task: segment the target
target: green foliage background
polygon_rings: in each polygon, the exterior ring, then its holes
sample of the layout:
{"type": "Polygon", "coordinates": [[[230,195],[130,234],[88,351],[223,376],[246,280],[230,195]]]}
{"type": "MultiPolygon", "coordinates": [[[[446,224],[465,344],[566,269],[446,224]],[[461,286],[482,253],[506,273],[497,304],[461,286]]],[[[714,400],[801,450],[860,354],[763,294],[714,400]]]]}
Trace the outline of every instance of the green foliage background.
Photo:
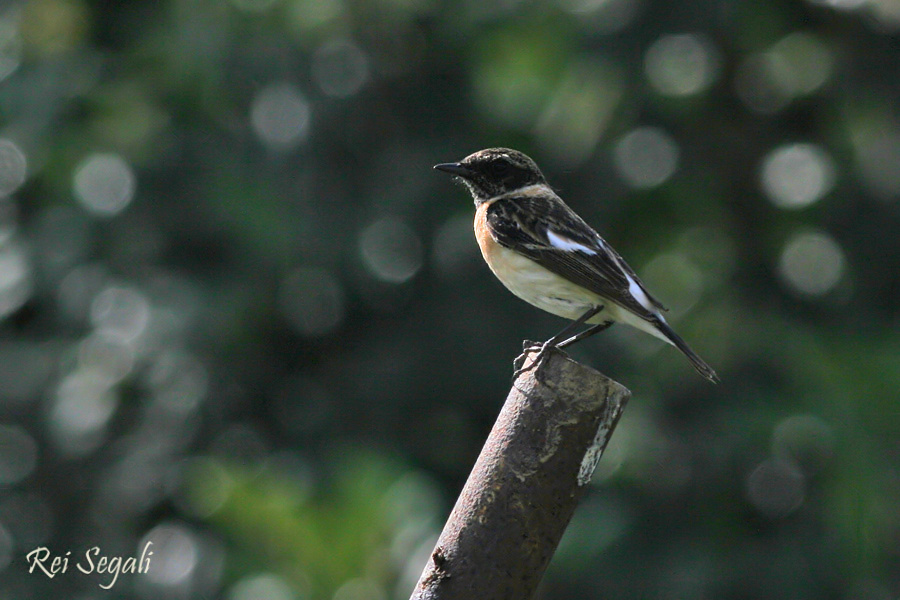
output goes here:
{"type": "Polygon", "coordinates": [[[616,328],[573,349],[573,356],[626,384],[635,395],[545,579],[539,598],[892,599],[900,595],[900,237],[900,8],[895,0],[704,0],[682,3],[647,0],[468,1],[408,0],[162,0],[157,2],[32,0],[0,8],[0,598],[382,599],[407,597],[504,397],[521,340],[549,338],[563,324],[510,296],[481,263],[471,232],[472,202],[432,167],[488,146],[513,146],[536,158],[553,186],[625,256],[670,310],[676,327],[719,372],[722,384],[710,386],[674,351],[641,334],[616,328]],[[75,572],[74,560],[95,545],[108,555],[134,556],[149,540],[155,553],[149,573],[121,575],[111,592],[99,588],[110,576],[75,572]],[[73,557],[70,571],[53,579],[29,571],[24,555],[40,545],[73,557]]]}

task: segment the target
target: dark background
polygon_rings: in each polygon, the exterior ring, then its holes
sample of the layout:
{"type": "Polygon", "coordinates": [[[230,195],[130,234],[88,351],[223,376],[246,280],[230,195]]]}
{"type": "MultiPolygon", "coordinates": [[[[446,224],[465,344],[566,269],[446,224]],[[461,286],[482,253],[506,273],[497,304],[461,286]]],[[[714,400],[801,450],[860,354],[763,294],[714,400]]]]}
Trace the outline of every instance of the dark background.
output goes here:
{"type": "Polygon", "coordinates": [[[703,381],[676,351],[641,333],[619,326],[572,349],[572,355],[632,388],[634,396],[541,587],[540,598],[897,600],[900,589],[900,236],[900,9],[894,0],[730,1],[595,0],[443,2],[436,0],[168,0],[155,2],[34,0],[0,9],[0,598],[177,598],[383,600],[407,597],[501,404],[522,338],[546,339],[564,324],[509,295],[482,264],[471,230],[472,200],[431,166],[498,144],[530,153],[565,199],[618,249],[671,310],[671,323],[722,376],[718,387],[703,381]],[[149,573],[123,574],[108,592],[109,575],[82,575],[73,564],[95,545],[107,556],[135,556],[151,540],[154,553],[149,573]],[[26,553],[41,546],[71,557],[69,571],[53,579],[28,571],[26,553]]]}

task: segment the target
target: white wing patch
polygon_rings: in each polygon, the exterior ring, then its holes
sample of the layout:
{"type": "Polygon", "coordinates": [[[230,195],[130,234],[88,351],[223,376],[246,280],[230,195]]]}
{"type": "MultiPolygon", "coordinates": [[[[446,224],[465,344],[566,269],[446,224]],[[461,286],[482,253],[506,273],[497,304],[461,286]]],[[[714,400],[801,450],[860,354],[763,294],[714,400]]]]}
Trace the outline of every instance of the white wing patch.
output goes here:
{"type": "Polygon", "coordinates": [[[649,299],[641,287],[633,277],[627,273],[625,273],[627,279],[629,283],[629,293],[645,308],[655,315],[660,316],[659,313],[649,299]]]}
{"type": "Polygon", "coordinates": [[[547,237],[551,245],[555,248],[566,251],[579,251],[591,255],[595,255],[596,251],[582,244],[576,242],[564,236],[558,234],[549,229],[547,231],[547,237]]]}

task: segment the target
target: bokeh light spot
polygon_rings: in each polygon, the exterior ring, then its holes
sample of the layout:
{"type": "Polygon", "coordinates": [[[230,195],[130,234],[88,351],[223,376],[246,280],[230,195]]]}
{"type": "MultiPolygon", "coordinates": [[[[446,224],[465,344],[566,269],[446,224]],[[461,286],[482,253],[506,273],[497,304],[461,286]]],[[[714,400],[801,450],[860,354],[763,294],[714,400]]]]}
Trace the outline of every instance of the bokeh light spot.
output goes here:
{"type": "Polygon", "coordinates": [[[200,552],[194,535],[184,527],[174,523],[165,523],[159,525],[146,534],[138,547],[144,548],[148,541],[152,542],[150,548],[154,553],[152,560],[153,567],[144,574],[151,582],[167,586],[175,586],[180,584],[191,576],[195,570],[199,559],[200,552]]]}
{"type": "Polygon", "coordinates": [[[143,294],[132,288],[113,285],[106,288],[97,295],[91,303],[90,314],[92,324],[101,332],[118,337],[128,342],[132,342],[145,332],[150,318],[150,303],[143,294]]]}
{"type": "Polygon", "coordinates": [[[243,578],[234,584],[227,595],[228,600],[256,600],[264,598],[268,600],[294,600],[297,596],[292,587],[280,576],[269,573],[262,573],[243,578]]]}
{"type": "Polygon", "coordinates": [[[21,32],[26,47],[29,51],[44,57],[54,57],[71,51],[79,46],[87,35],[91,21],[87,4],[76,0],[31,0],[22,5],[21,32]]]}
{"type": "Polygon", "coordinates": [[[817,231],[808,231],[795,234],[786,244],[780,258],[779,267],[780,274],[786,283],[797,291],[810,296],[820,296],[832,290],[840,280],[845,270],[845,259],[843,251],[835,240],[825,232],[817,231]]]}
{"type": "Polygon", "coordinates": [[[50,432],[57,446],[66,454],[81,455],[91,451],[102,442],[104,429],[117,408],[118,400],[106,378],[93,371],[78,370],[65,377],[58,385],[50,415],[50,432]]]}
{"type": "Polygon", "coordinates": [[[368,579],[358,578],[347,581],[334,593],[333,600],[387,600],[387,594],[383,587],[375,582],[368,579]]]}
{"type": "Polygon", "coordinates": [[[719,60],[710,43],[705,37],[694,34],[674,34],[663,36],[653,43],[647,51],[644,63],[645,73],[652,86],[662,94],[670,96],[690,96],[708,89],[714,82],[718,73],[719,60]]]}
{"type": "Polygon", "coordinates": [[[121,212],[133,199],[136,189],[136,177],[130,165],[118,154],[94,154],[89,156],[76,167],[74,178],[74,194],[83,207],[93,214],[104,217],[111,217],[121,212]]]}
{"type": "Polygon", "coordinates": [[[297,332],[306,337],[314,337],[326,335],[336,329],[345,317],[345,296],[343,287],[338,279],[329,271],[324,269],[302,267],[289,274],[282,283],[278,297],[281,310],[284,316],[297,332]]]}
{"type": "Polygon", "coordinates": [[[23,249],[18,244],[8,243],[0,246],[0,319],[11,314],[24,305],[31,296],[33,290],[31,265],[23,249]]]}
{"type": "Polygon", "coordinates": [[[762,186],[767,195],[775,206],[787,209],[797,209],[805,207],[819,200],[831,190],[835,182],[835,171],[833,161],[818,145],[803,143],[799,143],[782,146],[774,150],[765,157],[762,168],[762,186]]]}
{"type": "Polygon", "coordinates": [[[91,371],[103,378],[111,385],[115,385],[127,376],[131,371],[134,364],[134,349],[118,336],[112,336],[101,333],[94,333],[81,342],[78,349],[78,360],[79,368],[91,371]]]}
{"type": "Polygon", "coordinates": [[[796,97],[811,94],[823,86],[832,75],[834,59],[831,50],[813,35],[803,32],[795,32],[785,37],[765,51],[749,55],[738,67],[735,79],[735,88],[738,95],[748,108],[763,115],[771,115],[783,109],[796,97]]]}
{"type": "Polygon", "coordinates": [[[580,22],[590,29],[591,33],[606,34],[614,33],[623,29],[631,23],[637,15],[642,0],[557,0],[562,9],[578,17],[580,22]]]}
{"type": "Polygon", "coordinates": [[[870,0],[807,0],[812,4],[830,7],[839,10],[854,10],[868,3],[870,0]]]}
{"type": "Polygon", "coordinates": [[[748,500],[760,513],[771,519],[777,519],[785,517],[801,506],[804,500],[806,492],[806,484],[804,476],[795,464],[784,460],[776,459],[767,459],[757,466],[749,475],[746,482],[746,492],[748,500]]]}
{"type": "Polygon", "coordinates": [[[476,48],[479,52],[473,73],[473,91],[480,111],[502,125],[523,130],[531,129],[558,81],[559,70],[562,66],[560,59],[560,33],[554,34],[556,29],[517,24],[501,29],[478,40],[476,48]]]}
{"type": "Polygon", "coordinates": [[[325,94],[336,97],[348,97],[358,92],[367,81],[369,77],[368,59],[362,49],[351,40],[341,38],[327,42],[317,49],[313,56],[312,73],[314,79],[325,94]]]}
{"type": "Polygon", "coordinates": [[[311,117],[310,105],[301,92],[290,83],[275,83],[264,88],[254,97],[250,112],[250,120],[255,133],[267,145],[276,150],[286,150],[294,147],[306,139],[309,132],[311,117]]]}
{"type": "Polygon", "coordinates": [[[289,23],[301,34],[324,26],[339,20],[347,15],[347,8],[343,0],[319,0],[312,2],[302,1],[291,1],[287,5],[287,15],[289,23]]]}
{"type": "Polygon", "coordinates": [[[900,30],[900,3],[896,0],[859,0],[867,3],[868,10],[874,17],[881,28],[890,32],[895,32],[900,30]]]}
{"type": "Polygon", "coordinates": [[[614,162],[620,176],[632,187],[638,189],[647,189],[659,186],[671,177],[676,171],[679,158],[678,145],[672,137],[662,130],[654,127],[642,127],[631,131],[618,140],[614,149],[614,162]]]}
{"type": "Polygon", "coordinates": [[[814,415],[803,414],[791,416],[779,422],[773,433],[772,450],[775,457],[792,462],[800,467],[805,474],[814,474],[822,470],[831,459],[834,451],[835,439],[833,429],[822,419],[814,415]]]}
{"type": "Polygon", "coordinates": [[[412,278],[421,269],[423,261],[423,249],[419,236],[403,221],[398,218],[388,217],[374,222],[365,228],[360,235],[360,248],[364,264],[371,274],[380,280],[391,283],[402,283],[412,278]]]}
{"type": "Polygon", "coordinates": [[[832,75],[834,58],[830,49],[814,35],[804,32],[796,32],[788,35],[772,46],[768,53],[772,60],[774,83],[788,96],[808,95],[822,87],[832,75]]]}
{"type": "Polygon", "coordinates": [[[205,366],[195,357],[184,351],[171,349],[160,352],[147,377],[147,381],[153,392],[154,398],[169,410],[182,414],[192,411],[198,407],[207,393],[209,377],[205,366]]]}
{"type": "Polygon", "coordinates": [[[551,95],[535,126],[535,131],[541,143],[560,164],[571,167],[578,165],[588,159],[603,134],[624,94],[624,87],[621,75],[611,67],[595,60],[579,60],[570,67],[551,95]]]}
{"type": "Polygon", "coordinates": [[[668,252],[654,257],[642,270],[643,278],[654,291],[661,297],[666,298],[667,305],[681,315],[690,310],[700,299],[703,293],[704,285],[703,275],[699,268],[686,256],[680,253],[668,252]]]}
{"type": "Polygon", "coordinates": [[[11,18],[0,19],[0,81],[2,81],[16,71],[21,63],[22,47],[22,42],[16,25],[11,18]]]}
{"type": "Polygon", "coordinates": [[[27,160],[21,149],[13,142],[7,139],[0,139],[0,198],[10,195],[18,189],[25,181],[27,172],[27,160]]]}
{"type": "Polygon", "coordinates": [[[220,510],[229,498],[234,487],[234,479],[226,468],[216,459],[205,457],[198,457],[190,460],[182,466],[183,497],[186,507],[195,517],[208,518],[220,510]]]}

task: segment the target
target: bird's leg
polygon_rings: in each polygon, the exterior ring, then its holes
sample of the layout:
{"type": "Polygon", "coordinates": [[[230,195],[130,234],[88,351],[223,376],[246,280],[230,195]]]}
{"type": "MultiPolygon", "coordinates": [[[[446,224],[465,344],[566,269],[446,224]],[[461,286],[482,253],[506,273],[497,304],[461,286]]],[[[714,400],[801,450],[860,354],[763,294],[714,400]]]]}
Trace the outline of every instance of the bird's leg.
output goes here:
{"type": "MultiPolygon", "coordinates": [[[[578,335],[566,339],[571,333],[590,319],[603,310],[603,305],[592,307],[580,317],[566,326],[563,330],[540,345],[540,349],[531,364],[527,367],[518,368],[513,375],[513,380],[517,379],[520,375],[538,366],[546,357],[547,353],[551,348],[560,347],[560,340],[565,340],[561,343],[568,345],[577,341],[578,335]]],[[[514,365],[520,364],[520,361],[524,362],[527,353],[527,349],[520,356],[515,359],[514,365]]],[[[586,331],[590,331],[596,329],[596,327],[592,327],[586,331]]]]}
{"type": "Polygon", "coordinates": [[[607,321],[593,326],[557,344],[556,348],[561,349],[582,340],[608,328],[614,323],[611,321],[607,321]]]}

